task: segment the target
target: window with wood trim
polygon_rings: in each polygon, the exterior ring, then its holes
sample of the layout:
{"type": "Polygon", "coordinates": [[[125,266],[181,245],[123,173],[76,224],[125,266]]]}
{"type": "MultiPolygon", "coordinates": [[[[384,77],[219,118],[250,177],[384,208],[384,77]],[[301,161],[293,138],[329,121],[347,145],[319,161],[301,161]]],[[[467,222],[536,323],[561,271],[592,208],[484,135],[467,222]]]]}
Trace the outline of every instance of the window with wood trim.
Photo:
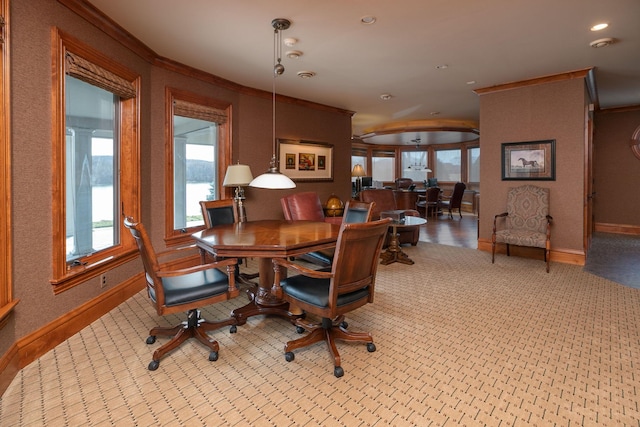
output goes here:
{"type": "Polygon", "coordinates": [[[11,201],[11,169],[10,118],[10,98],[9,37],[9,0],[0,0],[0,139],[0,199],[5,202],[5,206],[0,212],[0,328],[5,324],[6,320],[19,300],[13,298],[12,262],[11,201]]]}
{"type": "Polygon", "coordinates": [[[56,28],[53,35],[55,85],[54,91],[53,179],[54,187],[52,204],[53,222],[53,278],[54,292],[60,292],[127,261],[135,255],[135,244],[124,228],[122,218],[126,214],[139,220],[139,147],[138,100],[140,77],[112,59],[56,28]]]}
{"type": "Polygon", "coordinates": [[[182,90],[167,88],[166,98],[167,102],[166,112],[167,132],[165,154],[167,158],[166,185],[167,204],[166,221],[166,239],[176,244],[189,239],[190,234],[204,227],[199,200],[215,200],[224,198],[223,178],[231,158],[231,141],[229,129],[231,109],[230,103],[221,102],[182,90]]]}

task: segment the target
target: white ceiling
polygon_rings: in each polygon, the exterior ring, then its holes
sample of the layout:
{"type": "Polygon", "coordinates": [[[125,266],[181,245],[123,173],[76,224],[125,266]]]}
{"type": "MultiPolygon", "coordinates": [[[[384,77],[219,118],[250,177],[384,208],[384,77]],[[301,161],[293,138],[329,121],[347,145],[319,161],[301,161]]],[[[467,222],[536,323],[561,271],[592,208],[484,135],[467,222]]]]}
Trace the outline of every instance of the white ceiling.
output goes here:
{"type": "MultiPolygon", "coordinates": [[[[287,18],[293,23],[282,35],[300,40],[293,48],[304,53],[298,60],[283,58],[285,73],[276,80],[277,93],[353,111],[353,135],[362,135],[366,129],[398,121],[448,119],[479,121],[479,98],[472,90],[595,66],[600,108],[640,105],[640,0],[338,0],[134,0],[88,0],[95,6],[158,54],[245,86],[271,91],[273,82],[273,29],[270,22],[275,18],[287,18]],[[604,48],[591,48],[589,42],[606,37],[616,38],[616,43],[604,48]],[[609,28],[599,32],[591,32],[589,27],[600,22],[609,22],[609,28]],[[374,15],[378,21],[372,25],[362,25],[359,20],[366,15],[374,15]],[[314,71],[317,76],[303,80],[296,73],[304,70],[314,71]],[[393,96],[387,102],[379,98],[384,92],[393,96]]],[[[415,135],[404,136],[415,140],[415,135]]]]}

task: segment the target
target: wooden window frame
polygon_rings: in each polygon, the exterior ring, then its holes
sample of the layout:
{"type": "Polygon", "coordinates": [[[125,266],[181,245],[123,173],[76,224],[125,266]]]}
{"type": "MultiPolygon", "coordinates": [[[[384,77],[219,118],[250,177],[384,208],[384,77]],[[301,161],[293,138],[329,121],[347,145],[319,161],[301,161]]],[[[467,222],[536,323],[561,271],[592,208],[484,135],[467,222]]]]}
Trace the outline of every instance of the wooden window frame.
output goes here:
{"type": "Polygon", "coordinates": [[[135,242],[124,226],[119,217],[125,215],[140,218],[140,133],[139,128],[140,108],[139,104],[140,84],[140,76],[119,63],[57,28],[52,29],[52,55],[53,73],[52,108],[53,112],[52,141],[52,208],[53,230],[52,261],[52,277],[50,281],[56,294],[75,286],[129,261],[137,256],[137,248],[135,242]],[[65,77],[67,71],[67,52],[80,58],[130,84],[134,91],[134,96],[120,99],[119,106],[120,176],[120,197],[118,209],[120,215],[114,217],[114,227],[120,226],[120,242],[108,248],[80,258],[74,264],[66,261],[66,194],[65,181],[66,167],[65,144],[66,140],[65,77]]]}
{"type": "Polygon", "coordinates": [[[6,204],[0,215],[0,262],[0,329],[4,326],[19,300],[13,298],[12,251],[12,239],[11,218],[12,214],[11,191],[11,148],[10,115],[10,83],[9,6],[9,0],[0,0],[0,70],[2,74],[0,82],[0,198],[6,204]]]}
{"type": "Polygon", "coordinates": [[[217,181],[219,185],[218,192],[222,198],[231,197],[231,190],[221,187],[227,168],[231,163],[232,156],[231,141],[232,105],[228,102],[220,101],[180,89],[167,87],[165,92],[165,157],[166,161],[165,184],[166,209],[165,214],[165,242],[168,246],[192,243],[191,234],[204,228],[204,225],[179,229],[174,229],[174,128],[175,102],[186,103],[201,106],[210,113],[215,112],[214,117],[204,117],[196,114],[192,118],[205,119],[217,123],[218,153],[218,162],[217,181]]]}

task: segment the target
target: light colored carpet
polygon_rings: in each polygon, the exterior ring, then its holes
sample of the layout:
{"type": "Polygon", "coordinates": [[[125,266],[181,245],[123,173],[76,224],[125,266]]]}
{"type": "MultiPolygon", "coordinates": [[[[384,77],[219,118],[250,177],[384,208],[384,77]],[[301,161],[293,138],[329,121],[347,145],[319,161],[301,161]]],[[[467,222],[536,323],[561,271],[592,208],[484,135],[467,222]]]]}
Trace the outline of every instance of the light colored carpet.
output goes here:
{"type": "MultiPolygon", "coordinates": [[[[137,295],[21,371],[0,400],[0,425],[59,425],[276,426],[509,426],[640,425],[640,376],[636,370],[640,355],[640,291],[584,272],[580,266],[552,263],[549,275],[542,261],[500,255],[492,266],[489,253],[421,242],[417,247],[403,248],[417,263],[412,266],[396,264],[379,267],[375,301],[348,316],[349,329],[371,331],[378,350],[369,354],[363,344],[339,344],[345,376],[337,379],[324,344],[296,351],[295,361],[284,361],[283,343],[299,336],[289,322],[276,317],[253,317],[233,335],[225,328],[211,334],[221,345],[219,361],[208,362],[208,351],[192,340],[163,359],[157,372],[146,370],[154,348],[164,341],[149,346],[144,343],[149,329],[159,323],[175,324],[179,317],[158,318],[143,292],[137,295]]],[[[247,301],[243,298],[205,308],[205,318],[222,317],[247,301]]]]}

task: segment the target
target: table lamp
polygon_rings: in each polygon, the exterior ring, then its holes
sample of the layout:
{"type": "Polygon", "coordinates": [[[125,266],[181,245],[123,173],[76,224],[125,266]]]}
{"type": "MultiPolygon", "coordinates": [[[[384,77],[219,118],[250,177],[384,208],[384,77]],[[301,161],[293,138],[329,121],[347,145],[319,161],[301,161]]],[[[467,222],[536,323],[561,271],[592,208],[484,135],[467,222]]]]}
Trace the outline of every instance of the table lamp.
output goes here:
{"type": "Polygon", "coordinates": [[[253,178],[249,165],[243,165],[238,163],[236,164],[228,166],[223,183],[223,187],[236,187],[234,197],[238,207],[238,212],[239,222],[246,222],[246,213],[243,204],[243,200],[245,199],[243,186],[248,185],[253,179],[253,178]]]}
{"type": "Polygon", "coordinates": [[[361,177],[362,177],[366,175],[366,173],[364,169],[361,164],[356,164],[353,169],[351,175],[352,177],[356,177],[356,194],[360,194],[358,193],[362,190],[362,186],[361,177]]]}

